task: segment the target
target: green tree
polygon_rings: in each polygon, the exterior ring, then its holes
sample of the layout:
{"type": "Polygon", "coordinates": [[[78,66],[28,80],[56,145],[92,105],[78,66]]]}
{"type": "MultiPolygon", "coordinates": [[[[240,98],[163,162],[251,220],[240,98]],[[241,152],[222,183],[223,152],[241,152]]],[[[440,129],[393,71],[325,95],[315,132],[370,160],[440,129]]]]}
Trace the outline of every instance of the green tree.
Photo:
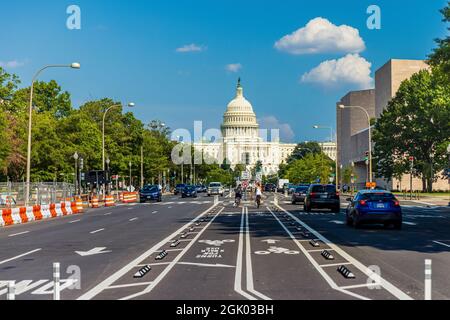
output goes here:
{"type": "MultiPolygon", "coordinates": [[[[433,51],[433,52],[429,57],[429,62],[432,66],[442,68],[442,72],[446,75],[448,80],[450,81],[450,36],[447,35],[447,37],[442,39],[436,39],[437,47],[433,51]]],[[[443,17],[443,22],[450,23],[450,0],[446,7],[441,10],[443,17]]],[[[450,27],[447,29],[450,30],[450,27]]]]}
{"type": "Polygon", "coordinates": [[[318,142],[302,142],[297,145],[294,150],[290,157],[289,157],[287,162],[288,164],[294,161],[299,160],[303,158],[307,155],[312,153],[314,154],[318,154],[322,153],[322,149],[318,142]]]}
{"type": "Polygon", "coordinates": [[[377,165],[377,175],[390,179],[395,176],[405,172],[409,166],[408,157],[412,155],[415,159],[413,175],[422,178],[424,191],[431,191],[432,181],[436,179],[437,175],[444,167],[446,163],[445,149],[450,141],[450,86],[446,83],[444,74],[438,70],[429,71],[423,70],[402,83],[396,95],[391,101],[376,124],[373,137],[375,144],[374,161],[377,165]],[[431,176],[431,164],[435,168],[431,176]]]}
{"type": "Polygon", "coordinates": [[[304,158],[295,161],[290,164],[285,176],[290,182],[295,184],[304,183],[314,183],[319,177],[322,183],[328,183],[330,176],[333,171],[333,163],[330,159],[326,159],[320,154],[308,154],[304,158]]]}

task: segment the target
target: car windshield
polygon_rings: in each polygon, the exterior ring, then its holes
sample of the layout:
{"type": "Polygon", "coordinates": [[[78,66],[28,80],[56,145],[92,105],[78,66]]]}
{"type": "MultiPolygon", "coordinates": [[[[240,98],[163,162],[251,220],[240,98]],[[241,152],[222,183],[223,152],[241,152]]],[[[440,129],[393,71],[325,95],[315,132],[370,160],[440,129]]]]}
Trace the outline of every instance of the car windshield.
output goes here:
{"type": "Polygon", "coordinates": [[[183,188],[186,186],[183,184],[179,184],[175,187],[179,188],[183,188]]]}
{"type": "Polygon", "coordinates": [[[393,194],[389,193],[385,193],[381,192],[382,193],[365,193],[361,194],[360,199],[360,200],[377,201],[390,201],[395,200],[395,198],[393,194]]]}
{"type": "Polygon", "coordinates": [[[335,186],[327,185],[326,186],[322,185],[317,185],[312,187],[312,192],[319,193],[334,193],[336,192],[336,188],[335,186]]]}
{"type": "Polygon", "coordinates": [[[296,188],[296,192],[304,192],[309,188],[305,186],[301,186],[296,188]]]}
{"type": "Polygon", "coordinates": [[[186,186],[185,189],[186,190],[190,191],[195,189],[195,187],[193,186],[186,186]]]}
{"type": "Polygon", "coordinates": [[[221,184],[219,183],[211,183],[210,186],[211,188],[220,187],[221,187],[221,184]]]}
{"type": "Polygon", "coordinates": [[[155,186],[152,186],[148,187],[144,187],[142,191],[145,192],[157,192],[158,190],[159,189],[155,186]]]}

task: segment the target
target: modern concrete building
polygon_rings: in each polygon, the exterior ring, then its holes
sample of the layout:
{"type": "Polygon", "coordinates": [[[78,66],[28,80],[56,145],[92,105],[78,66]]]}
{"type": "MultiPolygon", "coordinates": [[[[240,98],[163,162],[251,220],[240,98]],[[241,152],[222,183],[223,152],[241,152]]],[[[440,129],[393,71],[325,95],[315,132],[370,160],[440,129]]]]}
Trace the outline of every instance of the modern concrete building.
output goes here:
{"type": "MultiPolygon", "coordinates": [[[[361,106],[374,118],[379,118],[391,99],[395,96],[402,82],[421,70],[430,68],[423,60],[404,60],[392,59],[375,72],[375,89],[350,92],[339,101],[337,105],[342,104],[348,106],[361,106]]],[[[357,187],[362,188],[368,180],[368,168],[365,162],[365,153],[369,150],[368,141],[369,142],[367,117],[362,110],[354,109],[346,109],[342,110],[337,107],[337,129],[338,151],[338,161],[343,167],[347,167],[353,164],[357,187]]],[[[404,190],[409,190],[410,180],[409,175],[404,175],[401,180],[393,179],[391,182],[384,179],[378,179],[377,184],[382,187],[389,189],[404,190]]],[[[449,187],[447,180],[440,179],[432,186],[436,190],[445,190],[449,187]]],[[[422,190],[422,179],[413,178],[413,190],[422,190]]]]}

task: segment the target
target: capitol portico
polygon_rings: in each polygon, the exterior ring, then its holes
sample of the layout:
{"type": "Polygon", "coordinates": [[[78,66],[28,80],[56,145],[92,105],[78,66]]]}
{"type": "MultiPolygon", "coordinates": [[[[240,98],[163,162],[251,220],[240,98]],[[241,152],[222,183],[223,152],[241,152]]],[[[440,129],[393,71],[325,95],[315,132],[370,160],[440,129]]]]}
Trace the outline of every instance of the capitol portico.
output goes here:
{"type": "Polygon", "coordinates": [[[262,164],[262,171],[264,175],[276,174],[281,163],[286,162],[289,157],[295,149],[296,144],[286,144],[280,142],[278,130],[270,130],[260,129],[256,115],[250,102],[245,98],[243,88],[239,79],[235,98],[228,104],[227,109],[223,117],[223,123],[221,127],[222,138],[215,142],[203,142],[194,144],[194,148],[198,151],[202,151],[204,155],[216,159],[222,163],[225,158],[232,168],[241,163],[246,166],[247,170],[251,170],[260,160],[262,164]]]}

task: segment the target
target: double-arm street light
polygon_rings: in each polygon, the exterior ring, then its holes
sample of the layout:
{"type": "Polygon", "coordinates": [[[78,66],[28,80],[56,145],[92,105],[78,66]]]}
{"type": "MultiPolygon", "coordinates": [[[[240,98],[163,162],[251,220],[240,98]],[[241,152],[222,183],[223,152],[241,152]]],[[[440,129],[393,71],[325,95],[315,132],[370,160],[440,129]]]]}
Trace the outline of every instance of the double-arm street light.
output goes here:
{"type": "MultiPolygon", "coordinates": [[[[333,140],[336,144],[336,149],[337,147],[337,139],[333,139],[333,127],[329,126],[316,125],[312,127],[315,129],[329,129],[330,131],[330,138],[333,143],[333,140]]],[[[339,190],[339,173],[338,156],[336,151],[336,159],[335,164],[336,176],[335,174],[336,184],[337,190],[339,190]]],[[[322,150],[323,153],[325,151],[323,150],[322,150]]],[[[322,148],[324,149],[324,147],[322,148]]]]}
{"type": "Polygon", "coordinates": [[[363,111],[367,117],[368,127],[368,131],[369,139],[368,137],[369,143],[369,181],[371,185],[373,181],[372,164],[372,138],[371,123],[371,119],[369,114],[367,110],[360,106],[346,106],[342,104],[338,105],[339,109],[344,109],[353,108],[358,109],[363,111]]]}
{"type": "Polygon", "coordinates": [[[26,184],[25,205],[27,206],[29,202],[30,194],[30,182],[31,160],[31,155],[32,133],[32,118],[33,102],[34,84],[40,74],[45,70],[51,68],[65,68],[80,69],[81,65],[75,62],[69,65],[48,65],[39,70],[34,76],[32,80],[30,91],[29,109],[28,128],[28,134],[27,157],[26,180],[26,184]]]}

